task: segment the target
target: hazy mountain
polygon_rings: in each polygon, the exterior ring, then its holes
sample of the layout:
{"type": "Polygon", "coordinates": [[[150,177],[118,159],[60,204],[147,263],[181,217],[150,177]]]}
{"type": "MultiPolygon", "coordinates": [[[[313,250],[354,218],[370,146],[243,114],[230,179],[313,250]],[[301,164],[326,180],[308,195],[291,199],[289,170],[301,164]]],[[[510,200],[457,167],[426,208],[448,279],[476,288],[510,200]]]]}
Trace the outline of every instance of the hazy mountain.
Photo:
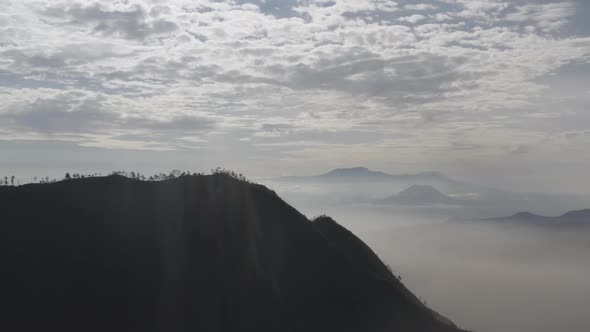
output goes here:
{"type": "Polygon", "coordinates": [[[115,176],[0,188],[0,239],[3,270],[0,276],[4,306],[3,326],[12,326],[11,331],[31,331],[54,328],[64,331],[294,331],[359,331],[458,332],[454,325],[425,306],[394,276],[369,247],[327,216],[310,221],[266,187],[241,181],[219,174],[209,176],[188,176],[160,182],[145,182],[115,176]]]}
{"type": "Polygon", "coordinates": [[[445,180],[446,178],[442,173],[436,172],[423,172],[412,174],[390,174],[379,171],[374,171],[364,167],[355,167],[351,168],[337,168],[323,174],[311,176],[291,176],[278,178],[279,180],[288,181],[350,181],[354,182],[361,181],[422,181],[445,180]]]}
{"type": "Polygon", "coordinates": [[[354,168],[345,168],[335,169],[327,173],[317,176],[320,178],[364,178],[366,179],[373,178],[377,179],[391,176],[385,173],[376,171],[372,171],[365,167],[356,167],[354,168]]]}
{"type": "Polygon", "coordinates": [[[520,222],[535,223],[553,225],[574,225],[583,224],[590,225],[590,209],[584,209],[582,210],[569,211],[559,216],[545,216],[534,214],[530,212],[520,212],[510,216],[495,218],[489,218],[484,220],[493,221],[520,222]]]}
{"type": "Polygon", "coordinates": [[[590,209],[582,209],[584,210],[579,210],[571,211],[567,212],[560,216],[559,217],[560,220],[564,220],[575,221],[575,220],[584,221],[590,222],[590,209]]]}
{"type": "MultiPolygon", "coordinates": [[[[570,210],[588,203],[588,199],[572,195],[560,194],[528,193],[511,192],[455,179],[438,172],[420,172],[412,174],[389,174],[384,172],[371,170],[365,167],[355,167],[353,168],[338,168],[323,174],[311,176],[295,176],[270,179],[265,182],[277,189],[283,197],[307,211],[326,211],[325,207],[330,206],[342,207],[361,204],[368,205],[415,185],[432,187],[449,197],[443,198],[440,194],[430,193],[432,199],[417,200],[417,206],[440,205],[448,205],[436,214],[444,214],[448,217],[462,217],[477,218],[511,214],[521,210],[534,210],[544,214],[553,214],[559,211],[570,210]],[[462,208],[460,210],[447,208],[451,205],[462,208]]],[[[405,199],[399,198],[400,202],[406,200],[406,205],[412,205],[413,197],[405,199]]],[[[426,212],[415,209],[415,213],[426,212]]],[[[334,215],[334,210],[328,210],[334,215]]],[[[393,201],[395,197],[388,197],[393,201]]]]}
{"type": "Polygon", "coordinates": [[[321,184],[324,188],[339,187],[353,185],[356,193],[368,191],[376,194],[375,191],[391,193],[394,190],[400,191],[411,186],[416,185],[432,186],[450,194],[464,195],[470,199],[478,199],[484,196],[496,199],[496,197],[502,198],[506,197],[505,192],[495,189],[450,178],[442,173],[433,171],[408,174],[389,174],[384,172],[371,170],[365,167],[356,167],[352,168],[339,168],[320,175],[308,176],[291,176],[272,179],[280,183],[321,184]]]}
{"type": "Polygon", "coordinates": [[[384,199],[376,201],[381,204],[392,204],[415,205],[451,204],[460,204],[464,202],[444,194],[432,186],[426,185],[413,185],[394,195],[390,196],[384,199]]]}

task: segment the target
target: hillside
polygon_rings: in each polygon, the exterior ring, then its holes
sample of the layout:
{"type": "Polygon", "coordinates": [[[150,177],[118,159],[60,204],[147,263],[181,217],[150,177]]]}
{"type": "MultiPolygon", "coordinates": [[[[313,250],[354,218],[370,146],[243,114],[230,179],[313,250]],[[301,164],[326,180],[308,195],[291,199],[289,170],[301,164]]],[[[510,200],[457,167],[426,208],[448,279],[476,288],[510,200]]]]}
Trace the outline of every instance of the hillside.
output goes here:
{"type": "Polygon", "coordinates": [[[30,331],[50,328],[65,331],[406,331],[452,332],[458,329],[448,321],[426,307],[397,280],[370,249],[352,234],[331,220],[310,221],[265,187],[240,181],[218,173],[210,176],[188,176],[160,182],[145,182],[114,176],[0,188],[2,261],[5,267],[1,276],[3,302],[10,304],[3,314],[3,326],[13,326],[10,331],[30,331]]]}

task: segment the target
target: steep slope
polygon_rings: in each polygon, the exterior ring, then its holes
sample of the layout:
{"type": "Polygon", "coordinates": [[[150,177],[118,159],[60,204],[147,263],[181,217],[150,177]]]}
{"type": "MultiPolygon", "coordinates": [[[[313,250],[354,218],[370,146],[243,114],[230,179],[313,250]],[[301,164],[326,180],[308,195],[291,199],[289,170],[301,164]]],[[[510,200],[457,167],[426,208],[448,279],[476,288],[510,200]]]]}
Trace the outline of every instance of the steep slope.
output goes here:
{"type": "Polygon", "coordinates": [[[322,216],[313,220],[314,225],[327,239],[334,247],[337,250],[343,254],[355,268],[364,270],[390,285],[395,292],[395,297],[406,305],[410,304],[419,312],[424,315],[435,317],[435,325],[429,328],[433,330],[437,330],[436,324],[442,323],[452,330],[456,328],[454,324],[437,313],[428,308],[395,277],[392,272],[379,258],[371,249],[351,232],[337,223],[331,218],[327,216],[322,216]]]}
{"type": "Polygon", "coordinates": [[[3,302],[7,305],[2,324],[12,331],[51,329],[66,331],[416,331],[458,331],[453,325],[441,319],[415,299],[360,240],[336,224],[312,223],[265,187],[242,182],[224,175],[179,178],[161,182],[142,182],[116,176],[65,181],[52,184],[0,188],[0,241],[3,247],[1,255],[4,268],[0,278],[3,302]]]}

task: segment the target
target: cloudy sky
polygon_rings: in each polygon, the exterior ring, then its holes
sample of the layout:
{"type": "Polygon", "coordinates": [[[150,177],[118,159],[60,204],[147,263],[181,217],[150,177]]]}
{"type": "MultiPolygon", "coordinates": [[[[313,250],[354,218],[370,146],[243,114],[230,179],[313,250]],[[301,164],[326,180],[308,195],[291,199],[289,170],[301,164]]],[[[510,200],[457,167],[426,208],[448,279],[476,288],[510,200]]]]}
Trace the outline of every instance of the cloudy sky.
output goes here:
{"type": "Polygon", "coordinates": [[[376,0],[98,0],[0,0],[0,173],[22,177],[63,174],[66,170],[91,172],[118,169],[150,171],[176,169],[204,170],[223,165],[254,177],[325,172],[329,168],[361,165],[393,173],[434,170],[505,188],[590,193],[590,110],[590,1],[461,0],[400,1],[376,0]]]}

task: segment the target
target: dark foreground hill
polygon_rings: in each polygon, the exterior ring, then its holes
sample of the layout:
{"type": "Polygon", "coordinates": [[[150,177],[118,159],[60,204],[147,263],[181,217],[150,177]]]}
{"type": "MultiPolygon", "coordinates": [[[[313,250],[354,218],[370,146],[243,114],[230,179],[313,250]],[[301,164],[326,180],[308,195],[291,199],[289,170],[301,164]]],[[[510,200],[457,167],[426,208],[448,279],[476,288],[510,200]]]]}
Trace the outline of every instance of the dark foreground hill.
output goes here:
{"type": "Polygon", "coordinates": [[[143,182],[117,176],[64,181],[51,184],[39,184],[16,187],[0,187],[1,299],[3,306],[1,326],[4,331],[142,331],[292,331],[343,332],[398,331],[451,332],[458,331],[454,325],[426,307],[400,283],[369,248],[351,233],[326,217],[311,222],[268,189],[219,174],[208,176],[193,176],[158,182],[143,182]]]}

